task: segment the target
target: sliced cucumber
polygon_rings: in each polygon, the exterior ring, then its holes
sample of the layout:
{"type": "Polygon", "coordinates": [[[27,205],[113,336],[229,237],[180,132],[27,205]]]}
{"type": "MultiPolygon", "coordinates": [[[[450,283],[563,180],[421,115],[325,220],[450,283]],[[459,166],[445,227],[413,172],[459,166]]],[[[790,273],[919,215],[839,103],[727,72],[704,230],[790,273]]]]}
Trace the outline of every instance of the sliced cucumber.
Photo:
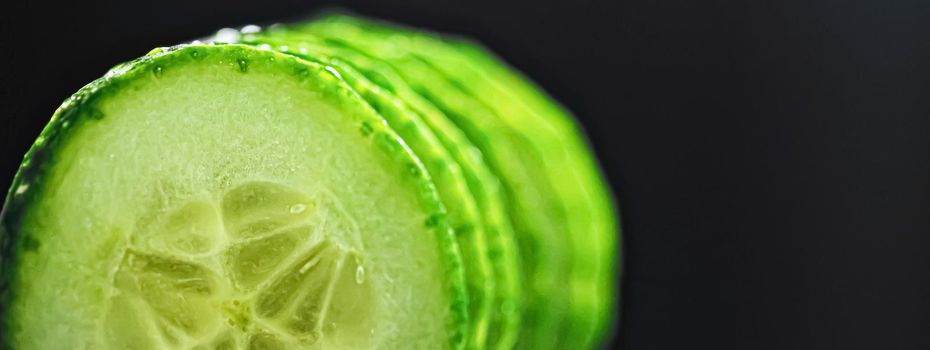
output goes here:
{"type": "Polygon", "coordinates": [[[10,349],[92,348],[97,349],[153,348],[330,349],[419,349],[458,348],[463,344],[467,301],[459,251],[427,171],[394,132],[340,78],[318,64],[246,46],[193,46],[164,50],[118,68],[72,97],[60,108],[29,154],[15,181],[3,211],[3,340],[10,349]]]}
{"type": "Polygon", "coordinates": [[[568,113],[528,81],[476,44],[343,16],[332,16],[307,24],[276,26],[264,31],[224,29],[206,45],[198,43],[154,50],[143,58],[118,66],[65,101],[28,153],[0,212],[0,347],[14,349],[513,349],[586,349],[602,342],[613,311],[617,223],[609,192],[580,131],[568,113]]]}
{"type": "Polygon", "coordinates": [[[487,154],[499,156],[497,165],[512,190],[518,206],[533,212],[548,212],[547,217],[557,219],[542,226],[537,218],[522,220],[524,231],[546,232],[546,227],[555,231],[525,239],[521,247],[525,256],[540,244],[564,244],[568,250],[560,261],[551,262],[560,269],[554,273],[538,261],[556,258],[554,246],[540,249],[554,254],[549,257],[537,257],[537,273],[528,275],[546,304],[533,311],[532,296],[526,324],[537,331],[523,332],[522,346],[530,349],[555,348],[588,348],[602,337],[610,318],[614,288],[615,214],[603,181],[580,133],[566,113],[523,79],[475,46],[459,43],[449,43],[428,35],[338,16],[311,23],[305,27],[306,31],[351,45],[381,56],[399,67],[424,95],[453,110],[448,114],[473,137],[479,139],[498,129],[512,132],[509,143],[502,137],[488,137],[482,148],[487,154]],[[569,281],[567,294],[548,293],[565,280],[569,281]],[[515,158],[519,158],[527,172],[513,171],[515,158]],[[447,77],[445,83],[435,81],[437,76],[447,77]],[[475,113],[485,106],[490,113],[475,113]],[[506,155],[517,150],[516,157],[506,155]]]}

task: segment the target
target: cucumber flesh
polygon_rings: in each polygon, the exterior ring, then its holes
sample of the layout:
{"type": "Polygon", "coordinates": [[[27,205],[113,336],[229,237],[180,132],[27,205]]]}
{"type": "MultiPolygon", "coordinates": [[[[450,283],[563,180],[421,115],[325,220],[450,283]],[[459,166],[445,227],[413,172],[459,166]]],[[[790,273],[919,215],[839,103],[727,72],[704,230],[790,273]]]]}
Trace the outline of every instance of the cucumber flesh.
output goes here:
{"type": "Polygon", "coordinates": [[[116,69],[69,100],[37,142],[17,178],[2,217],[6,236],[16,233],[12,256],[4,254],[4,269],[15,265],[4,300],[4,340],[10,348],[181,349],[225,348],[238,349],[411,349],[459,348],[463,344],[466,298],[460,255],[431,180],[420,162],[375,112],[325,67],[289,56],[244,46],[185,46],[155,54],[116,69]]]}

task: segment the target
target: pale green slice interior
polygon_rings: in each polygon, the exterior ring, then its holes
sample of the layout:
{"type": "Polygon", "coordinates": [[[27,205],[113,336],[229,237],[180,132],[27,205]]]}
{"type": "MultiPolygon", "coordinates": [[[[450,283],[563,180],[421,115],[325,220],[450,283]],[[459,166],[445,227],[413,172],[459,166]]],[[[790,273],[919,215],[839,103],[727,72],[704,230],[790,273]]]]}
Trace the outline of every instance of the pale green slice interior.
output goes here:
{"type": "Polygon", "coordinates": [[[234,47],[188,47],[138,65],[83,109],[97,117],[78,120],[59,138],[40,182],[19,184],[40,192],[24,211],[19,234],[36,239],[39,248],[20,253],[9,342],[22,349],[84,348],[91,349],[443,349],[453,344],[463,298],[456,246],[442,220],[418,162],[399,144],[386,143],[390,131],[370,124],[373,111],[362,107],[336,78],[319,67],[281,55],[234,47]]]}

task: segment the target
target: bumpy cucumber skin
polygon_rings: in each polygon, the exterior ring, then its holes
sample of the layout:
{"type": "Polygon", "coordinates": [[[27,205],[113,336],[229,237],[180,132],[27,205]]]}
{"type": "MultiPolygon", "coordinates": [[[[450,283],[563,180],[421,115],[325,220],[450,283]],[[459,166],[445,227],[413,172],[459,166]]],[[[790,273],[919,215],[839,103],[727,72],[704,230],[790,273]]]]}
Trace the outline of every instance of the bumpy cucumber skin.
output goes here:
{"type": "Polygon", "coordinates": [[[464,348],[467,317],[467,296],[464,284],[464,273],[460,252],[431,178],[421,162],[406,145],[360,97],[339,77],[324,67],[289,55],[255,48],[247,45],[180,45],[174,47],[157,49],[136,60],[116,66],[103,77],[82,88],[60,106],[26,155],[14,180],[0,215],[0,318],[0,345],[7,349],[14,349],[11,334],[16,325],[10,306],[16,299],[17,280],[29,271],[18,271],[17,263],[22,254],[40,249],[42,243],[34,237],[20,236],[19,228],[21,220],[32,202],[42,196],[45,184],[43,180],[47,167],[55,163],[58,146],[69,137],[69,130],[105,117],[95,108],[97,100],[114,92],[147,74],[155,74],[174,65],[205,59],[212,56],[230,67],[244,72],[250,67],[264,65],[295,77],[308,88],[321,92],[322,97],[356,119],[360,132],[371,138],[373,145],[407,172],[403,172],[416,187],[420,205],[429,218],[424,224],[433,229],[437,239],[439,253],[444,263],[445,287],[450,298],[449,346],[452,350],[464,348]]]}
{"type": "Polygon", "coordinates": [[[565,239],[571,247],[571,278],[569,296],[571,303],[566,322],[557,323],[558,330],[549,329],[553,324],[523,335],[538,338],[522,344],[527,348],[537,349],[548,346],[559,348],[588,348],[597,344],[604,337],[614,313],[615,278],[618,267],[616,259],[618,227],[617,215],[610,192],[592,156],[579,128],[568,113],[527,80],[477,45],[462,40],[456,41],[424,33],[342,16],[333,16],[307,26],[321,28],[322,32],[342,34],[350,44],[356,44],[357,35],[378,37],[384,42],[391,42],[394,57],[407,55],[416,57],[426,65],[433,65],[436,71],[458,83],[456,87],[487,103],[500,117],[517,119],[517,130],[524,132],[535,150],[552,167],[540,167],[551,183],[550,189],[557,194],[559,204],[568,209],[564,214],[570,228],[565,239]],[[497,94],[506,95],[511,99],[503,103],[486,97],[497,94]],[[544,128],[532,128],[539,123],[544,128]]]}

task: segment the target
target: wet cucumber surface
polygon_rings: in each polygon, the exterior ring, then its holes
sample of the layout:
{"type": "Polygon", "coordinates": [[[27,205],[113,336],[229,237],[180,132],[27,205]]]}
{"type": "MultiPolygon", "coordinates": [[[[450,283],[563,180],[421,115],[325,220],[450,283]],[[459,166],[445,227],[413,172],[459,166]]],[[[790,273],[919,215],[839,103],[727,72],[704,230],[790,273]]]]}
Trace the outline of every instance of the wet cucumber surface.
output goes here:
{"type": "Polygon", "coordinates": [[[100,349],[520,349],[595,348],[604,338],[614,309],[617,223],[609,192],[580,131],[568,113],[520,75],[474,44],[345,16],[330,16],[303,24],[224,29],[207,42],[153,50],[148,56],[119,66],[66,101],[28,153],[0,213],[0,298],[2,346],[13,349],[87,348],[100,349]]]}

